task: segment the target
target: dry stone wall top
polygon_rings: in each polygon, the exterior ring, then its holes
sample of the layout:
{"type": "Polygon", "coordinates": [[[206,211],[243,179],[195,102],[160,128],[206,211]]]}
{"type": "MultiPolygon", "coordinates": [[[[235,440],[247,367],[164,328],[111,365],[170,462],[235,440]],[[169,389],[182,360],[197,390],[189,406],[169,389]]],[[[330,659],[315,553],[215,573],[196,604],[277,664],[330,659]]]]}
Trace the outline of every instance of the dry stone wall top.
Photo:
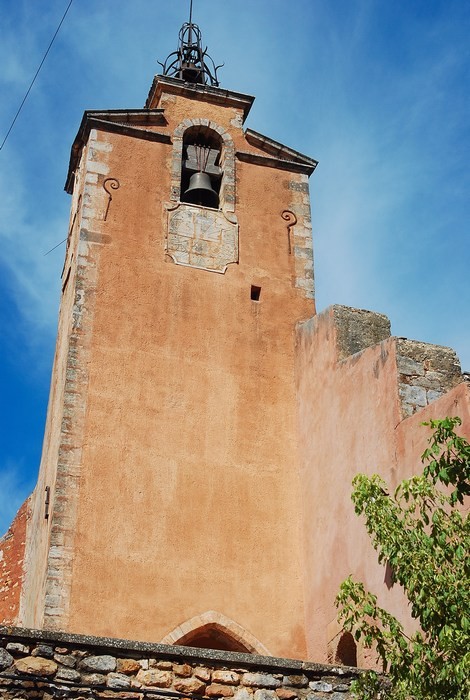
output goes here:
{"type": "Polygon", "coordinates": [[[124,641],[0,627],[0,697],[9,700],[19,699],[28,700],[62,698],[118,698],[122,700],[185,698],[200,700],[207,698],[232,698],[236,700],[316,700],[320,698],[335,700],[347,700],[351,698],[350,683],[357,675],[357,669],[231,652],[124,641]]]}

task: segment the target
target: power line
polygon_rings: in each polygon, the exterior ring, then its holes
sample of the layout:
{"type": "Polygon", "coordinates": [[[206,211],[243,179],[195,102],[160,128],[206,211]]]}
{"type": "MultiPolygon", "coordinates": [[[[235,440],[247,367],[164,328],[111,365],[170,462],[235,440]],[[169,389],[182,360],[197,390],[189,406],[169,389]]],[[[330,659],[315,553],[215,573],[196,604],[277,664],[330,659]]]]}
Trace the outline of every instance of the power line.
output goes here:
{"type": "Polygon", "coordinates": [[[45,257],[47,255],[64,243],[67,239],[67,236],[66,238],[62,240],[62,241],[55,245],[55,246],[45,253],[44,254],[45,257]]]}
{"type": "Polygon", "coordinates": [[[71,5],[74,0],[70,0],[68,5],[43,57],[37,70],[19,107],[0,147],[0,151],[5,144],[12,129],[36,80],[37,77],[46,59],[49,52],[60,29],[63,23],[71,5]]]}

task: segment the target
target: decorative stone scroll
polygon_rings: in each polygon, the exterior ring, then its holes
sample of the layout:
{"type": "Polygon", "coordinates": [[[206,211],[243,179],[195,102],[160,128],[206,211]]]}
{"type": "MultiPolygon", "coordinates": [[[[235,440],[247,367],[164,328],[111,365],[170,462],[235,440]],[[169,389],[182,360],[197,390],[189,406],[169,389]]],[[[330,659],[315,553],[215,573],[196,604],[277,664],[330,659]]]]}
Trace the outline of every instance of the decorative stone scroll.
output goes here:
{"type": "Polygon", "coordinates": [[[281,215],[284,220],[288,222],[287,230],[288,236],[287,235],[288,241],[288,254],[291,255],[292,253],[292,241],[291,243],[292,236],[292,232],[294,227],[297,223],[297,219],[296,215],[292,212],[288,210],[284,210],[281,215]]]}
{"type": "Polygon", "coordinates": [[[106,221],[108,215],[109,209],[112,199],[112,194],[111,190],[117,190],[120,186],[120,182],[115,178],[109,177],[104,180],[103,184],[103,188],[108,195],[108,199],[107,204],[104,215],[104,221],[106,221]]]}
{"type": "Polygon", "coordinates": [[[178,264],[197,268],[224,274],[229,263],[238,263],[238,223],[235,215],[221,211],[185,203],[167,203],[165,206],[168,211],[166,246],[166,253],[178,264]]]}

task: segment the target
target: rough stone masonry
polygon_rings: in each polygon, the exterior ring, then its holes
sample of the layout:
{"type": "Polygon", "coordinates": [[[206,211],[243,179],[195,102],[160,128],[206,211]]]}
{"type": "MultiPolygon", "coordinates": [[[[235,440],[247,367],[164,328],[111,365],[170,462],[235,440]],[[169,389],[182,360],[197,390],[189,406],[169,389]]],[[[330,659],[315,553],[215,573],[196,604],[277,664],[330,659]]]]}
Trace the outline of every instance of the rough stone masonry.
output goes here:
{"type": "Polygon", "coordinates": [[[347,700],[351,698],[350,683],[359,674],[356,668],[325,665],[258,655],[110,639],[14,628],[0,627],[0,697],[6,700],[28,700],[60,698],[116,698],[126,700],[181,698],[197,700],[204,698],[232,698],[236,700],[315,700],[326,697],[332,700],[347,700]]]}

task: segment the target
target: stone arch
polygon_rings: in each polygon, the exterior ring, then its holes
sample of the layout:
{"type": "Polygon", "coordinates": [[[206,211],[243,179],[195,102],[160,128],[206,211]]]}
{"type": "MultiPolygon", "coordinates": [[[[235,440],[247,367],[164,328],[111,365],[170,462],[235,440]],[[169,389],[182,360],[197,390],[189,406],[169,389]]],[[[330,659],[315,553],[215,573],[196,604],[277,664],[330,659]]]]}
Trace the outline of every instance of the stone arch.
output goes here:
{"type": "Polygon", "coordinates": [[[181,175],[183,152],[183,142],[186,131],[191,130],[202,135],[212,132],[220,138],[222,145],[220,164],[223,174],[220,189],[220,207],[224,213],[233,213],[235,209],[235,150],[232,138],[224,128],[207,119],[185,119],[176,128],[173,134],[173,152],[171,168],[171,183],[170,200],[176,202],[180,201],[181,195],[181,175]]]}
{"type": "Polygon", "coordinates": [[[255,637],[240,625],[224,615],[215,611],[207,611],[182,623],[163,638],[160,643],[167,644],[193,646],[204,648],[253,653],[270,656],[268,649],[255,637]]]}
{"type": "Polygon", "coordinates": [[[353,667],[357,666],[357,646],[352,634],[348,632],[344,632],[340,637],[336,650],[334,662],[340,664],[353,667]]]}

